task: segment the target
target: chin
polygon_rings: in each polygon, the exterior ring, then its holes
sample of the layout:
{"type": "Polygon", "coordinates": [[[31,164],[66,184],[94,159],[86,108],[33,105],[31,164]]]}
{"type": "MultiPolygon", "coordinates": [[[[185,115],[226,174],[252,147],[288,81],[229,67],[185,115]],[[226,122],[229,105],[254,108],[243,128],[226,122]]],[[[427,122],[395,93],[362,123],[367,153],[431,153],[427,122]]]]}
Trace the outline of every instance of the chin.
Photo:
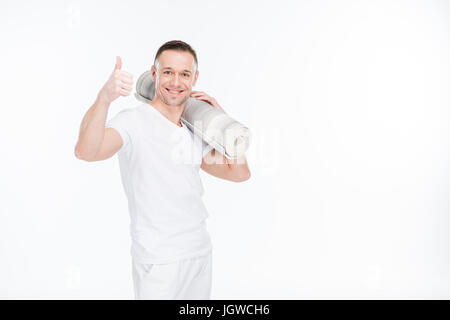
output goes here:
{"type": "Polygon", "coordinates": [[[174,100],[170,99],[170,97],[167,97],[163,95],[163,100],[166,104],[174,107],[178,107],[185,103],[187,101],[188,97],[189,96],[179,97],[178,99],[174,100]]]}

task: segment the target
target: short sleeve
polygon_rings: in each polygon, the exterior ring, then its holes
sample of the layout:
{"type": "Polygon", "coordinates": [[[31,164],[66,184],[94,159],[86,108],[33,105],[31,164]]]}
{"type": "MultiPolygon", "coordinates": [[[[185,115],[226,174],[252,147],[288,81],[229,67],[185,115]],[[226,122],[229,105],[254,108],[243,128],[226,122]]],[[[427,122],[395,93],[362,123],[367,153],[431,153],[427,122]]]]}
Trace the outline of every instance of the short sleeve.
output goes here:
{"type": "Polygon", "coordinates": [[[116,130],[120,135],[123,141],[123,144],[121,149],[129,145],[132,139],[132,130],[133,126],[132,117],[132,113],[131,109],[123,109],[112,118],[106,122],[105,128],[112,128],[116,130]]]}

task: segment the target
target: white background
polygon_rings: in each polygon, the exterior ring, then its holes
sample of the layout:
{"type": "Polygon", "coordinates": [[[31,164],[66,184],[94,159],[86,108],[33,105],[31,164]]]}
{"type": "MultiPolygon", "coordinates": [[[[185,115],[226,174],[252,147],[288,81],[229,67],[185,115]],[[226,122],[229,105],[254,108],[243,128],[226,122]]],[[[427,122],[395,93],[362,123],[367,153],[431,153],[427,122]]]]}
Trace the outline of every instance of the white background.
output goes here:
{"type": "MultiPolygon", "coordinates": [[[[446,1],[181,1],[3,1],[0,8],[1,173],[0,184],[0,299],[133,299],[128,211],[116,157],[91,164],[74,157],[80,121],[114,68],[116,54],[122,56],[123,68],[137,77],[151,67],[157,49],[166,41],[179,39],[191,44],[198,54],[200,75],[195,89],[212,95],[229,114],[252,129],[253,139],[247,158],[253,177],[244,183],[233,183],[202,174],[205,190],[204,201],[209,211],[208,228],[214,244],[212,299],[283,299],[450,298],[449,203],[450,2],[446,1]]],[[[108,117],[136,102],[131,96],[114,101],[108,117]]]]}

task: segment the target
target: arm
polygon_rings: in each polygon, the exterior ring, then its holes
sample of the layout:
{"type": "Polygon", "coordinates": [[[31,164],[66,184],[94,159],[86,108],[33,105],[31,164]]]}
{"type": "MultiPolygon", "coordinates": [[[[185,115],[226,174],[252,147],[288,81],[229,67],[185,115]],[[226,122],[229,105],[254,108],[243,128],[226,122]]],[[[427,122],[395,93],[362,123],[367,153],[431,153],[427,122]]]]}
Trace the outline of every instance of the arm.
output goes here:
{"type": "MultiPolygon", "coordinates": [[[[237,159],[229,159],[215,149],[213,149],[202,158],[201,168],[206,172],[216,177],[235,182],[240,182],[248,180],[251,176],[245,156],[243,156],[237,159]]],[[[192,91],[191,96],[197,99],[208,102],[209,104],[225,113],[226,113],[213,97],[211,97],[204,92],[196,91],[192,91]]]]}
{"type": "Polygon", "coordinates": [[[120,57],[117,57],[116,65],[112,74],[99,93],[95,102],[88,110],[83,119],[80,127],[79,138],[75,148],[75,156],[79,159],[87,161],[95,161],[107,159],[115,154],[121,147],[123,143],[122,139],[117,131],[112,128],[105,128],[106,119],[109,107],[112,102],[120,96],[125,96],[130,94],[132,87],[132,75],[121,69],[121,62],[120,57]]]}
{"type": "Polygon", "coordinates": [[[249,179],[251,175],[247,163],[245,156],[235,159],[229,159],[227,158],[216,150],[212,149],[209,153],[204,156],[202,160],[201,167],[204,171],[216,177],[227,180],[235,182],[241,182],[245,181],[249,179]]]}
{"type": "Polygon", "coordinates": [[[105,128],[105,125],[109,104],[99,99],[97,99],[84,116],[80,128],[79,138],[75,148],[75,156],[79,159],[87,161],[95,161],[107,159],[115,154],[119,150],[122,145],[122,139],[117,131],[111,128],[105,128]]]}

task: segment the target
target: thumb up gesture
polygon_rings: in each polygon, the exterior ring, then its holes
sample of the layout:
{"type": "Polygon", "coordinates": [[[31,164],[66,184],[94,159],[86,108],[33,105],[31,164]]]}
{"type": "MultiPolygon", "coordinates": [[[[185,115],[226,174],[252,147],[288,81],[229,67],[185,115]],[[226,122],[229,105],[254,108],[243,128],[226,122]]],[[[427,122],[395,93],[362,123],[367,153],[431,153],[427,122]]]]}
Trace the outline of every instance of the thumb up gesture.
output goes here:
{"type": "Polygon", "coordinates": [[[98,94],[98,98],[108,104],[112,102],[120,96],[127,96],[131,93],[133,86],[133,76],[129,72],[122,70],[122,63],[121,59],[118,55],[116,58],[116,63],[113,71],[109,78],[102,88],[98,94]]]}

